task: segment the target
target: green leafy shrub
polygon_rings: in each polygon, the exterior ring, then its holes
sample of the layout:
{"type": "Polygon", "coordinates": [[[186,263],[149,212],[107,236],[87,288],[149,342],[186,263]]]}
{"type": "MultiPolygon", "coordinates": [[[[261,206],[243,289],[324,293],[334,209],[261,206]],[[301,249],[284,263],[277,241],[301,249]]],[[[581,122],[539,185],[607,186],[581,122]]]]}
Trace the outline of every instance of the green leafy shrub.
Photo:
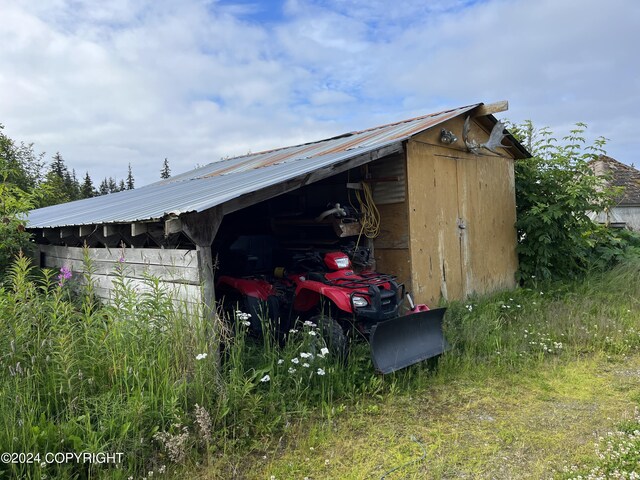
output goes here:
{"type": "Polygon", "coordinates": [[[0,164],[0,279],[3,277],[6,270],[17,254],[21,251],[30,251],[31,245],[29,241],[30,235],[25,229],[27,212],[33,207],[32,196],[24,191],[16,185],[9,181],[10,170],[6,168],[2,169],[0,164]]]}
{"type": "Polygon", "coordinates": [[[605,178],[595,174],[589,163],[604,152],[606,140],[601,137],[596,139],[592,145],[587,145],[584,134],[587,125],[580,123],[559,143],[548,128],[538,130],[528,121],[521,125],[511,125],[510,130],[522,141],[532,154],[531,158],[517,161],[515,168],[518,247],[519,262],[518,281],[528,281],[532,278],[544,279],[577,277],[593,267],[603,268],[610,267],[639,243],[632,234],[616,232],[595,223],[588,217],[591,212],[600,212],[610,207],[620,189],[606,187],[605,178]]]}

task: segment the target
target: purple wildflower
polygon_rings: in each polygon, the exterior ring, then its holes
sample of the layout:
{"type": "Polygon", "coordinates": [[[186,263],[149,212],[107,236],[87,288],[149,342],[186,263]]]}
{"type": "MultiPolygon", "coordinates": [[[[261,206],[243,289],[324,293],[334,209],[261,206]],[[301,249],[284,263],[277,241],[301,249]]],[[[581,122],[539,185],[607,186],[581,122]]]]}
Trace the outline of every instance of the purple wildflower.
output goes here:
{"type": "Polygon", "coordinates": [[[70,279],[72,277],[72,273],[70,268],[66,266],[64,266],[60,268],[60,272],[58,276],[59,283],[58,281],[59,286],[62,286],[66,280],[70,279]]]}
{"type": "Polygon", "coordinates": [[[120,256],[118,260],[119,263],[124,263],[125,261],[125,260],[124,256],[120,256]]]}

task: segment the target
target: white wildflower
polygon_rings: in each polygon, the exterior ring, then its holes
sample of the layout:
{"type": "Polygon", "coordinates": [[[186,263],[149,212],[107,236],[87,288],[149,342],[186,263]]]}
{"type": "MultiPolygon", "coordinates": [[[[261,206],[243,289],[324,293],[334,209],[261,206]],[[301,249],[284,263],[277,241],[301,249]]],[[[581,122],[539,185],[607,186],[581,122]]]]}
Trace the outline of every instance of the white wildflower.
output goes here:
{"type": "Polygon", "coordinates": [[[329,349],[325,347],[322,347],[319,356],[323,358],[327,355],[329,354],[329,349]]]}
{"type": "Polygon", "coordinates": [[[243,323],[242,324],[248,327],[249,326],[251,325],[250,321],[246,320],[241,322],[243,323]]]}
{"type": "Polygon", "coordinates": [[[296,372],[296,369],[292,367],[289,367],[288,372],[290,374],[292,374],[296,372]]]}
{"type": "Polygon", "coordinates": [[[296,357],[294,357],[291,361],[292,363],[297,364],[299,363],[299,359],[296,357]]]}
{"type": "Polygon", "coordinates": [[[311,366],[306,362],[301,365],[305,368],[309,368],[311,366]]]}
{"type": "Polygon", "coordinates": [[[298,332],[298,330],[296,329],[292,329],[294,328],[290,329],[289,333],[294,334],[298,332]]]}
{"type": "Polygon", "coordinates": [[[311,358],[314,356],[310,353],[304,352],[301,352],[300,355],[301,358],[311,358]]]}
{"type": "Polygon", "coordinates": [[[278,359],[277,364],[280,365],[284,363],[284,360],[282,359],[278,359]]]}
{"type": "Polygon", "coordinates": [[[266,382],[270,381],[270,377],[267,373],[265,376],[261,378],[260,382],[266,382]]]}
{"type": "Polygon", "coordinates": [[[315,336],[318,334],[315,331],[311,330],[308,333],[310,334],[308,335],[315,336]]]}
{"type": "Polygon", "coordinates": [[[318,368],[317,370],[317,374],[321,376],[324,376],[325,374],[325,370],[321,368],[318,368]]]}
{"type": "Polygon", "coordinates": [[[307,326],[311,327],[315,327],[318,326],[314,323],[308,320],[306,320],[305,322],[304,320],[304,325],[307,326]]]}
{"type": "Polygon", "coordinates": [[[205,359],[208,355],[206,352],[204,353],[203,353],[196,355],[196,360],[201,360],[205,359]]]}

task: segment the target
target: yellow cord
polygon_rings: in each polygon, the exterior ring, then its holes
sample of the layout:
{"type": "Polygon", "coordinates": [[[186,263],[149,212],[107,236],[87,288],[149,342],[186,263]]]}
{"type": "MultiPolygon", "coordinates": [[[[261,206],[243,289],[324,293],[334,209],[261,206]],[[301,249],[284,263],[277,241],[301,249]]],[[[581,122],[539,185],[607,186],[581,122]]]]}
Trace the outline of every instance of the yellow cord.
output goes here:
{"type": "Polygon", "coordinates": [[[360,209],[362,214],[361,220],[362,226],[362,232],[368,238],[376,238],[380,232],[380,214],[375,204],[372,193],[371,188],[368,183],[362,181],[362,190],[363,194],[362,197],[359,190],[355,190],[356,197],[360,205],[360,209]]]}

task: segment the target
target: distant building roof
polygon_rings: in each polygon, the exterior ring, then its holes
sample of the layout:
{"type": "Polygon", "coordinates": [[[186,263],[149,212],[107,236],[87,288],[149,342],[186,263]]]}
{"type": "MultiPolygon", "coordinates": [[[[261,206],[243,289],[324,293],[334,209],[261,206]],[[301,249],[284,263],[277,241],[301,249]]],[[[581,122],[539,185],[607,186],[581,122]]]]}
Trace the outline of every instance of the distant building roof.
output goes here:
{"type": "Polygon", "coordinates": [[[624,191],[619,202],[618,206],[640,206],[640,171],[632,167],[605,155],[601,155],[593,163],[596,174],[607,174],[612,177],[608,182],[609,186],[623,187],[624,191]]]}
{"type": "MultiPolygon", "coordinates": [[[[361,131],[353,132],[316,142],[241,156],[215,162],[165,180],[135,189],[33,210],[28,217],[28,228],[45,228],[96,224],[127,223],[156,220],[189,212],[200,212],[253,192],[323,169],[361,155],[401,143],[410,137],[478,107],[483,104],[474,104],[361,131]]],[[[526,156],[527,152],[515,139],[511,139],[520,155],[526,156]]]]}

